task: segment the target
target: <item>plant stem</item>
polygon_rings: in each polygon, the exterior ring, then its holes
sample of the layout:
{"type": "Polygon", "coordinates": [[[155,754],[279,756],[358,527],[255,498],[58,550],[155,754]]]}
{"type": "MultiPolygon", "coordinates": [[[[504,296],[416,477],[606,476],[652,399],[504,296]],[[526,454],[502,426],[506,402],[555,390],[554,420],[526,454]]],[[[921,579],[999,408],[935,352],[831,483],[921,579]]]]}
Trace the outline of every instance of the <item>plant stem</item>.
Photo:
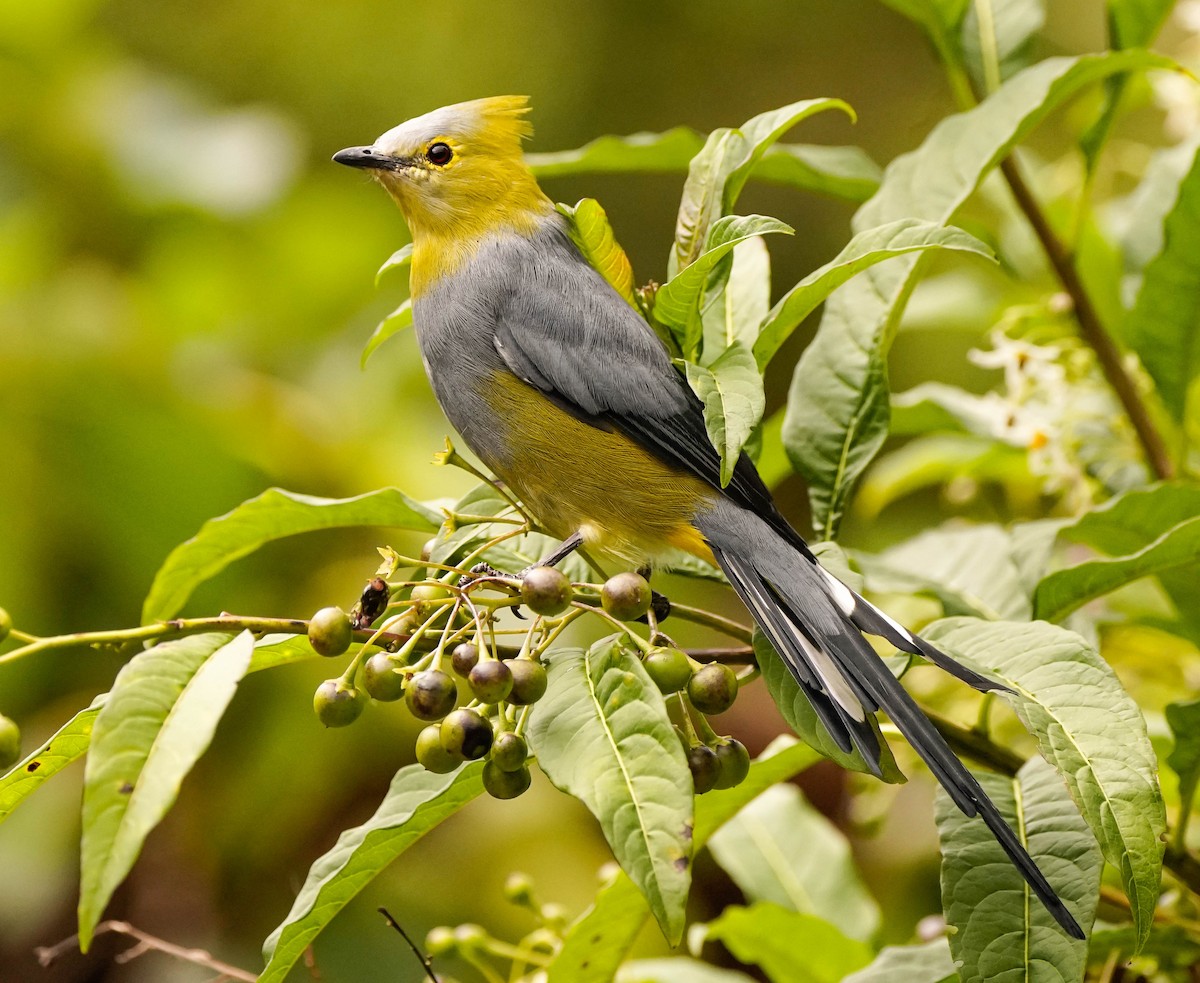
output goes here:
{"type": "Polygon", "coordinates": [[[671,602],[671,615],[678,618],[714,628],[731,637],[750,645],[752,637],[752,629],[739,623],[702,609],[671,602]]]}
{"type": "MultiPolygon", "coordinates": [[[[1,665],[44,651],[85,646],[121,646],[136,642],[172,636],[182,636],[213,631],[225,631],[236,632],[246,630],[256,633],[308,634],[308,621],[300,619],[246,617],[224,614],[217,617],[167,620],[133,628],[76,633],[40,638],[0,656],[1,665]]],[[[379,644],[391,642],[401,643],[408,640],[409,636],[400,634],[378,634],[369,629],[359,629],[353,633],[359,641],[375,640],[379,644]]]]}
{"type": "Polygon", "coordinates": [[[1152,471],[1159,480],[1173,477],[1174,468],[1163,439],[1152,420],[1135,382],[1123,365],[1120,351],[1104,329],[1096,309],[1083,285],[1070,254],[1054,232],[1024,179],[1014,157],[1009,157],[999,165],[1019,207],[1030,223],[1063,287],[1072,300],[1080,333],[1095,353],[1106,379],[1121,403],[1134,429],[1152,471]]]}
{"type": "Polygon", "coordinates": [[[922,711],[930,720],[952,749],[961,754],[1004,774],[1014,775],[1024,763],[1024,759],[1014,752],[994,743],[980,731],[962,726],[922,707],[922,711]]]}
{"type": "Polygon", "coordinates": [[[714,662],[730,665],[746,665],[755,663],[755,655],[752,647],[748,646],[732,647],[690,648],[685,650],[687,655],[696,661],[705,663],[714,662]]]}
{"type": "MultiPolygon", "coordinates": [[[[208,952],[198,949],[179,946],[143,932],[127,922],[111,920],[100,923],[93,932],[96,936],[110,932],[133,938],[137,944],[118,955],[115,960],[119,964],[126,963],[148,951],[158,951],[180,960],[219,974],[223,978],[250,983],[255,983],[258,975],[223,962],[212,957],[208,952]]],[[[38,947],[35,951],[40,967],[50,967],[62,954],[78,948],[78,936],[74,935],[51,947],[38,947]]]]}

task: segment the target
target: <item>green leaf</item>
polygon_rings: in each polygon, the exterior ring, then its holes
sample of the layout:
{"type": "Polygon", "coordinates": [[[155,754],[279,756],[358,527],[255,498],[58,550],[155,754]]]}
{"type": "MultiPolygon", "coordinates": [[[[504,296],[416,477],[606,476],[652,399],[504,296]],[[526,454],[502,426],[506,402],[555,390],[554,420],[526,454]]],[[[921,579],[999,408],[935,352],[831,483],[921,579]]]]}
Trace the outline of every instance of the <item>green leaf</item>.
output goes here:
{"type": "Polygon", "coordinates": [[[700,305],[711,273],[720,261],[739,243],[752,237],[773,233],[793,234],[793,229],[776,219],[759,215],[725,216],[714,223],[704,251],[689,265],[673,277],[656,292],[653,312],[656,320],[671,329],[685,355],[692,355],[701,338],[700,305]]]}
{"type": "MultiPolygon", "coordinates": [[[[1180,484],[1163,484],[1130,492],[1096,508],[1062,531],[1063,536],[1117,556],[1081,563],[1048,575],[1038,584],[1035,599],[1036,617],[1056,621],[1090,600],[1147,575],[1175,573],[1200,561],[1200,489],[1180,484]]],[[[1180,576],[1185,583],[1172,595],[1194,596],[1190,578],[1180,576]]],[[[1168,590],[1176,582],[1168,580],[1168,590]]]]}
{"type": "Polygon", "coordinates": [[[1027,65],[1034,36],[1042,29],[1045,19],[1045,0],[975,0],[967,9],[962,26],[962,48],[966,66],[978,90],[989,94],[995,91],[1002,81],[1027,65]]]}
{"type": "Polygon", "coordinates": [[[274,633],[263,636],[256,641],[247,674],[320,658],[309,643],[306,635],[297,635],[274,633]]]}
{"type": "Polygon", "coordinates": [[[1110,35],[1112,46],[1121,49],[1146,46],[1152,41],[1175,4],[1175,0],[1107,0],[1110,35]]]}
{"type": "Polygon", "coordinates": [[[86,766],[82,816],[81,883],[78,913],[80,946],[85,952],[107,903],[136,860],[145,838],[172,806],[184,778],[208,746],[219,721],[250,661],[254,638],[245,631],[235,638],[225,633],[203,634],[164,643],[138,654],[123,667],[95,721],[93,739],[86,766]]]}
{"type": "MultiPolygon", "coordinates": [[[[44,744],[29,755],[0,780],[0,822],[4,821],[13,810],[47,780],[84,755],[90,745],[94,722],[109,695],[103,692],[95,698],[90,706],[79,712],[66,723],[44,744]]],[[[304,635],[271,634],[257,640],[245,675],[266,669],[319,659],[304,635]]]]}
{"type": "MultiPolygon", "coordinates": [[[[649,915],[649,909],[643,895],[623,871],[619,871],[599,892],[591,906],[574,921],[565,933],[563,946],[548,969],[548,983],[608,983],[623,961],[649,915]]],[[[695,800],[694,850],[701,849],[715,831],[757,795],[777,782],[786,780],[820,760],[817,752],[785,734],[774,741],[752,762],[746,780],[732,788],[712,791],[695,800]]]]}
{"type": "Polygon", "coordinates": [[[760,368],[764,368],[798,325],[838,287],[863,270],[889,258],[923,250],[938,248],[971,252],[994,259],[993,251],[984,243],[960,229],[933,222],[903,218],[886,225],[858,232],[834,259],[806,276],[782,297],[763,321],[754,350],[760,368]]]}
{"type": "MultiPolygon", "coordinates": [[[[602,136],[577,149],[555,152],[526,154],[526,162],[540,179],[587,173],[687,173],[691,161],[704,147],[705,137],[688,127],[677,127],[660,133],[637,133],[626,136],[602,136]]],[[[859,147],[792,144],[777,144],[768,148],[751,173],[755,179],[858,201],[867,199],[878,186],[879,169],[859,147]]]]}
{"type": "MultiPolygon", "coordinates": [[[[966,525],[961,523],[950,523],[943,527],[928,530],[871,558],[864,558],[863,567],[870,585],[877,590],[928,590],[944,600],[989,618],[1029,619],[1031,613],[1031,596],[1034,584],[1029,581],[1016,556],[1013,538],[1008,531],[995,524],[966,525]]],[[[1047,527],[1043,539],[1046,559],[1054,539],[1055,527],[1047,527]]]]}
{"type": "Polygon", "coordinates": [[[926,489],[944,490],[954,481],[964,478],[975,482],[1011,482],[1027,486],[1029,473],[1027,456],[1024,452],[989,439],[958,433],[933,433],[914,438],[897,449],[877,459],[864,478],[854,504],[855,513],[866,519],[875,519],[887,506],[916,491],[926,489]]]}
{"type": "Polygon", "coordinates": [[[90,706],[78,712],[47,741],[21,761],[0,779],[0,824],[4,821],[25,799],[50,778],[86,753],[96,717],[107,699],[107,694],[99,694],[90,706]]]}
{"type": "Polygon", "coordinates": [[[598,820],[617,861],[642,892],[668,940],[675,945],[682,935],[690,876],[693,812],[691,780],[682,747],[669,719],[660,692],[646,674],[638,657],[613,636],[593,644],[587,651],[568,649],[554,652],[548,663],[549,689],[530,721],[529,741],[543,771],[557,787],[581,800],[598,820]]]}
{"type": "Polygon", "coordinates": [[[810,191],[855,202],[864,202],[878,189],[881,169],[860,147],[795,144],[775,144],[764,153],[752,170],[752,179],[801,190],[810,191]]]}
{"type": "Polygon", "coordinates": [[[1200,143],[1200,133],[1176,145],[1156,150],[1143,170],[1141,180],[1133,192],[1113,204],[1110,210],[1113,235],[1122,253],[1126,275],[1121,288],[1122,300],[1128,308],[1133,306],[1140,288],[1145,267],[1162,252],[1166,219],[1179,200],[1180,185],[1196,161],[1200,143]]]}
{"type": "Polygon", "coordinates": [[[395,251],[384,263],[377,272],[375,279],[376,287],[380,282],[383,276],[391,270],[407,268],[411,265],[413,247],[413,243],[407,243],[395,251]]]}
{"type": "MultiPolygon", "coordinates": [[[[948,925],[950,949],[963,981],[1082,980],[1087,961],[1088,941],[1069,938],[1037,899],[981,819],[965,816],[939,787],[936,814],[942,852],[942,897],[948,925]]],[[[1093,919],[1098,898],[1103,860],[1094,836],[1084,822],[1054,769],[1039,757],[1031,758],[1014,777],[979,772],[975,776],[1077,921],[1086,928],[1093,919]]]]}
{"type": "Polygon", "coordinates": [[[770,309],[770,256],[763,238],[755,237],[737,244],[732,251],[732,262],[728,277],[712,303],[706,305],[702,313],[703,337],[701,364],[707,365],[736,341],[753,347],[761,324],[770,309]]]}
{"type": "Polygon", "coordinates": [[[881,0],[884,4],[900,13],[920,26],[928,36],[943,63],[954,70],[962,64],[961,36],[960,27],[972,0],[881,0]]]}
{"type": "Polygon", "coordinates": [[[842,983],[957,983],[958,977],[947,939],[943,937],[919,944],[884,947],[869,966],[846,977],[842,983]]]}
{"type": "Polygon", "coordinates": [[[684,363],[687,381],[704,406],[704,422],[709,439],[721,457],[721,487],[728,485],[745,444],[760,421],[765,407],[763,381],[751,350],[743,342],[735,342],[706,368],[691,362],[684,363]]]}
{"type": "MultiPolygon", "coordinates": [[[[824,756],[851,770],[870,773],[859,751],[843,752],[830,736],[785,664],[762,633],[756,630],[753,641],[756,657],[769,692],[787,723],[800,738],[824,756]]],[[[879,741],[882,752],[881,767],[886,782],[900,783],[905,781],[884,738],[879,734],[879,741]]],[[[878,722],[871,716],[871,724],[878,734],[878,722]]]]}
{"type": "Polygon", "coordinates": [[[681,199],[669,272],[673,275],[693,263],[710,237],[710,227],[731,211],[748,177],[765,152],[790,129],[808,116],[831,109],[840,109],[853,117],[853,111],[846,103],[835,99],[814,99],[795,103],[754,117],[738,129],[723,128],[713,131],[690,164],[681,199]]]}
{"type": "Polygon", "coordinates": [[[362,825],[343,831],[335,845],[313,864],[288,916],[265,941],[263,951],[266,964],[258,983],[278,983],[284,979],[308,946],[342,908],[394,860],[430,830],[482,793],[482,762],[470,762],[450,774],[436,775],[415,764],[399,769],[375,814],[362,825]]]}
{"type": "Polygon", "coordinates": [[[630,262],[625,252],[616,241],[605,211],[596,199],[583,198],[574,206],[559,204],[556,209],[568,219],[571,237],[583,255],[628,304],[636,308],[634,296],[634,276],[630,262]]]}
{"type": "Polygon", "coordinates": [[[1158,782],[1156,761],[1141,712],[1096,650],[1077,634],[1046,623],[987,622],[968,618],[953,618],[933,623],[922,634],[945,652],[998,679],[1012,691],[998,694],[1012,707],[1036,739],[1042,755],[1059,771],[1109,863],[1117,869],[1130,903],[1140,943],[1147,938],[1158,897],[1166,814],[1158,782]]]}
{"type": "Polygon", "coordinates": [[[224,515],[205,522],[197,534],[174,549],[158,571],[143,606],[143,624],[171,618],[179,611],[195,587],[219,573],[231,562],[249,554],[266,543],[283,537],[321,529],[352,526],[373,526],[402,528],[425,532],[436,532],[443,518],[439,514],[395,489],[383,489],[346,499],[320,498],[273,488],[245,502],[224,515]]]}
{"type": "MultiPolygon", "coordinates": [[[[898,322],[921,265],[919,253],[868,269],[838,289],[828,299],[817,335],[801,357],[792,380],[783,438],[794,467],[808,482],[818,537],[834,539],[854,484],[886,439],[889,415],[886,357],[898,322]]],[[[1042,119],[1088,83],[1120,72],[1172,65],[1168,60],[1141,51],[1046,60],[1016,75],[978,108],[943,120],[916,151],[898,158],[887,169],[879,192],[854,216],[856,232],[908,218],[947,224],[978,184],[1042,119]]]]}
{"type": "Polygon", "coordinates": [[[597,138],[576,149],[552,152],[525,154],[525,161],[538,178],[546,178],[596,173],[678,173],[686,170],[691,159],[704,145],[704,137],[692,129],[680,125],[664,132],[640,132],[624,136],[606,135],[597,138]]]}
{"type": "Polygon", "coordinates": [[[1165,717],[1175,739],[1174,745],[1166,761],[1179,778],[1180,813],[1177,823],[1177,835],[1181,841],[1186,829],[1200,778],[1200,699],[1191,701],[1171,703],[1165,707],[1165,717]]]}
{"type": "Polygon", "coordinates": [[[720,968],[686,957],[665,958],[637,960],[621,966],[614,983],[751,983],[751,978],[739,972],[720,968]]]}
{"type": "Polygon", "coordinates": [[[386,341],[395,334],[412,326],[413,322],[413,312],[411,299],[406,299],[396,309],[377,325],[363,350],[360,360],[360,367],[364,369],[372,354],[386,341]]]}
{"type": "Polygon", "coordinates": [[[610,983],[642,929],[650,914],[646,898],[624,871],[619,870],[614,878],[600,889],[592,903],[565,931],[561,948],[548,968],[546,983],[610,983]]]}
{"type": "Polygon", "coordinates": [[[833,926],[817,916],[790,911],[770,902],[758,902],[748,907],[728,906],[720,917],[706,926],[706,939],[721,941],[740,962],[757,964],[774,983],[840,983],[844,977],[868,964],[873,951],[862,942],[847,938],[833,926]]]}
{"type": "Polygon", "coordinates": [[[790,785],[777,785],[766,790],[717,831],[709,845],[715,857],[749,901],[769,901],[794,911],[823,916],[849,938],[869,941],[879,926],[880,910],[858,876],[846,837],[806,801],[799,789],[790,785]]]}
{"type": "Polygon", "coordinates": [[[936,33],[948,36],[956,36],[972,0],[881,0],[884,4],[921,26],[930,34],[936,33]]]}
{"type": "Polygon", "coordinates": [[[1189,392],[1200,371],[1200,154],[1196,154],[1179,186],[1175,202],[1165,219],[1162,250],[1145,267],[1143,281],[1133,309],[1123,323],[1121,332],[1127,344],[1135,350],[1149,375],[1153,378],[1164,405],[1175,420],[1182,424],[1186,417],[1189,392]]]}

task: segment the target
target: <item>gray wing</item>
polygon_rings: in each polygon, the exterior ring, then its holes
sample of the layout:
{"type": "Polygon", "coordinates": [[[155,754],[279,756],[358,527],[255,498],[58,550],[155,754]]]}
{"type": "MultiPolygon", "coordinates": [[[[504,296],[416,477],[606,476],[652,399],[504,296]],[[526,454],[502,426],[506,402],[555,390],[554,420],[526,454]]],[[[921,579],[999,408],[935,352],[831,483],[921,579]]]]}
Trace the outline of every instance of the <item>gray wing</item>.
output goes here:
{"type": "Polygon", "coordinates": [[[729,486],[720,485],[720,459],[705,430],[702,405],[672,363],[668,352],[650,327],[580,255],[563,230],[555,228],[530,242],[536,253],[521,265],[518,283],[509,282],[497,311],[494,345],[510,371],[570,413],[594,426],[618,430],[677,469],[698,477],[737,504],[756,513],[807,554],[807,546],[778,511],[749,457],[741,455],[729,486]]]}

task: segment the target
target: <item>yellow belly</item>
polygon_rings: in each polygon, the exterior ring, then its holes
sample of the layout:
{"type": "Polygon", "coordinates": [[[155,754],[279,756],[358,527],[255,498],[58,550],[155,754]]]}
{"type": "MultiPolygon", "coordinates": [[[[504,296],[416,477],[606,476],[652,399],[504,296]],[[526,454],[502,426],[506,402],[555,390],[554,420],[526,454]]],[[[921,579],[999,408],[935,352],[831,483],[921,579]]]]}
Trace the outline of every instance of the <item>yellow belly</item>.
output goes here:
{"type": "Polygon", "coordinates": [[[504,441],[510,450],[507,460],[487,462],[516,493],[550,534],[562,539],[578,531],[589,545],[634,564],[652,560],[670,546],[712,561],[711,552],[692,519],[711,504],[716,493],[705,482],[670,467],[620,433],[597,428],[583,423],[513,376],[497,372],[484,396],[506,432],[504,441]]]}

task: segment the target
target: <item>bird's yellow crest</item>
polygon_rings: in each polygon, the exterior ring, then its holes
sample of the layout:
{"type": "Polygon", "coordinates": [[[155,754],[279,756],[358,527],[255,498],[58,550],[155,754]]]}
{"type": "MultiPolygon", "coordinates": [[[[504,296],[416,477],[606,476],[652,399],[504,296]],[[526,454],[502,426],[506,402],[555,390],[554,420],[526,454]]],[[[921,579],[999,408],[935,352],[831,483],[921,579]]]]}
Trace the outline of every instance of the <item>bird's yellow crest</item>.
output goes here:
{"type": "Polygon", "coordinates": [[[369,169],[402,209],[413,236],[412,292],[416,295],[461,265],[488,236],[508,231],[529,236],[553,211],[553,205],[539,189],[522,156],[521,141],[532,133],[527,96],[500,96],[451,105],[407,121],[384,133],[369,147],[350,148],[335,157],[340,162],[369,169]]]}

